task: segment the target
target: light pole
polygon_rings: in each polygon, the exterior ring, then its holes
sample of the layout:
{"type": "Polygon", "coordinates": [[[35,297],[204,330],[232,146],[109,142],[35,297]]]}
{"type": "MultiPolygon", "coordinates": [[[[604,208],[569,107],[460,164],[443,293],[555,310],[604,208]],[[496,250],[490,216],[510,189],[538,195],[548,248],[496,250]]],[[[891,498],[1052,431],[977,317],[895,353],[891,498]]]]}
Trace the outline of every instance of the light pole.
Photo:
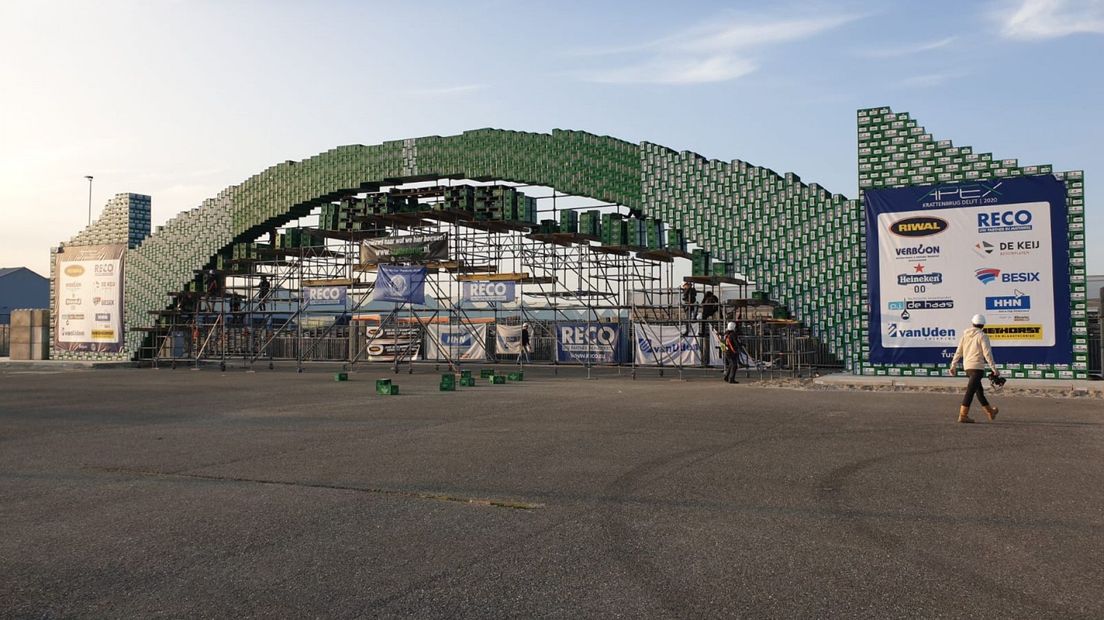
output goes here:
{"type": "Polygon", "coordinates": [[[84,178],[88,180],[89,184],[88,207],[88,226],[91,222],[91,212],[92,190],[92,186],[93,176],[87,174],[84,178]]]}

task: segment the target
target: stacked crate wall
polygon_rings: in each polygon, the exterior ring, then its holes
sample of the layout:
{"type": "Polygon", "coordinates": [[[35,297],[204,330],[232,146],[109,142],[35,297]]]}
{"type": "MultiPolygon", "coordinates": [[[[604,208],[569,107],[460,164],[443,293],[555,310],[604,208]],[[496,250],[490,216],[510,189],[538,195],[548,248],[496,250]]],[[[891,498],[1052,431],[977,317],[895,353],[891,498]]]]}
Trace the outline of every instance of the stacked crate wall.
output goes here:
{"type": "MultiPolygon", "coordinates": [[[[956,146],[949,140],[938,140],[907,113],[896,113],[887,107],[861,109],[857,112],[860,203],[864,190],[963,182],[972,180],[1013,178],[1023,176],[1052,174],[1066,184],[1069,233],[1071,316],[1074,361],[1073,365],[1011,364],[1012,378],[1086,379],[1088,370],[1088,338],[1084,219],[1084,180],[1082,171],[1054,172],[1051,165],[1021,166],[1017,159],[1000,159],[989,153],[978,153],[970,146],[956,146]]],[[[859,371],[869,375],[942,375],[946,369],[933,365],[873,365],[864,363],[859,371]]],[[[862,319],[853,336],[864,340],[864,353],[870,349],[867,341],[868,299],[864,290],[862,319]]],[[[862,259],[862,280],[866,281],[866,251],[863,243],[859,249],[862,259]]]]}
{"type": "Polygon", "coordinates": [[[640,149],[643,209],[647,215],[660,218],[670,226],[683,229],[688,240],[707,250],[715,260],[732,262],[735,271],[745,275],[792,312],[795,318],[806,323],[836,357],[850,368],[858,364],[860,350],[851,330],[858,316],[859,283],[850,275],[859,267],[860,215],[858,203],[827,191],[815,184],[804,184],[795,174],[782,174],[740,161],[708,160],[692,152],[677,152],[655,144],[643,143],[640,149]]]}
{"type": "MultiPolygon", "coordinates": [[[[126,244],[128,248],[126,260],[132,258],[137,247],[150,237],[151,227],[151,196],[132,193],[120,193],[108,200],[99,217],[63,245],[75,247],[93,245],[126,244]]],[[[65,351],[52,348],[52,324],[50,357],[56,359],[101,360],[128,360],[132,354],[126,351],[117,354],[65,351]]],[[[50,265],[50,316],[57,316],[56,293],[56,270],[55,259],[58,248],[51,248],[50,265]]],[[[128,275],[124,270],[124,288],[129,281],[128,275]]],[[[140,325],[144,323],[130,323],[128,318],[128,325],[140,325]]],[[[133,338],[128,334],[128,342],[133,338]]]]}

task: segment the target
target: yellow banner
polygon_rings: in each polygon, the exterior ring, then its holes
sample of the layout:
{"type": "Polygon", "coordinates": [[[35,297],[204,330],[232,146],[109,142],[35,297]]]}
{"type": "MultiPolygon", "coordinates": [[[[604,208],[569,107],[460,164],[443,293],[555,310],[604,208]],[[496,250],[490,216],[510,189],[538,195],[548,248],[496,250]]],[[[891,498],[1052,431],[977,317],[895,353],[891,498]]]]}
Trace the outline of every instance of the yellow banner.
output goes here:
{"type": "Polygon", "coordinates": [[[998,324],[996,325],[989,325],[984,328],[985,333],[989,336],[991,340],[1043,340],[1043,329],[1042,325],[1036,324],[1016,324],[1004,325],[998,324]]]}

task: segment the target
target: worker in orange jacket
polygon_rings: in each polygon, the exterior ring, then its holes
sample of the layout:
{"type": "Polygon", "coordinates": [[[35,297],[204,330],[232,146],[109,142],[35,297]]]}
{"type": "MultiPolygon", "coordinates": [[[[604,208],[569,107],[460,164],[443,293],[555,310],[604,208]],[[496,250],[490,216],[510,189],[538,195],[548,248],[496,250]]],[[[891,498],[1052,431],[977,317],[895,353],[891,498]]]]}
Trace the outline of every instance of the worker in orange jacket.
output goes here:
{"type": "Polygon", "coordinates": [[[739,367],[739,359],[741,348],[738,327],[735,322],[729,322],[726,327],[723,338],[725,371],[724,372],[724,381],[730,383],[739,383],[736,379],[736,373],[739,367]]]}

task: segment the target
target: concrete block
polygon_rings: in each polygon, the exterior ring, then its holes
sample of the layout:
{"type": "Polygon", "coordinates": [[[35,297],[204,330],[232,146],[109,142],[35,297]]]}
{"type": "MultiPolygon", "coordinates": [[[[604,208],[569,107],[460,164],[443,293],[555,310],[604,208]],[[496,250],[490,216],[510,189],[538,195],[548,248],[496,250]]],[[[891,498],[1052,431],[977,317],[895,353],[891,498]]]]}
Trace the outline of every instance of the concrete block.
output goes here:
{"type": "Polygon", "coordinates": [[[31,334],[32,336],[31,328],[28,326],[15,326],[13,325],[11,330],[10,339],[13,346],[18,345],[30,345],[32,341],[31,334]]]}
{"type": "Polygon", "coordinates": [[[13,328],[23,328],[28,327],[32,324],[31,311],[27,310],[20,309],[16,310],[13,310],[11,314],[10,323],[13,328]]]}

